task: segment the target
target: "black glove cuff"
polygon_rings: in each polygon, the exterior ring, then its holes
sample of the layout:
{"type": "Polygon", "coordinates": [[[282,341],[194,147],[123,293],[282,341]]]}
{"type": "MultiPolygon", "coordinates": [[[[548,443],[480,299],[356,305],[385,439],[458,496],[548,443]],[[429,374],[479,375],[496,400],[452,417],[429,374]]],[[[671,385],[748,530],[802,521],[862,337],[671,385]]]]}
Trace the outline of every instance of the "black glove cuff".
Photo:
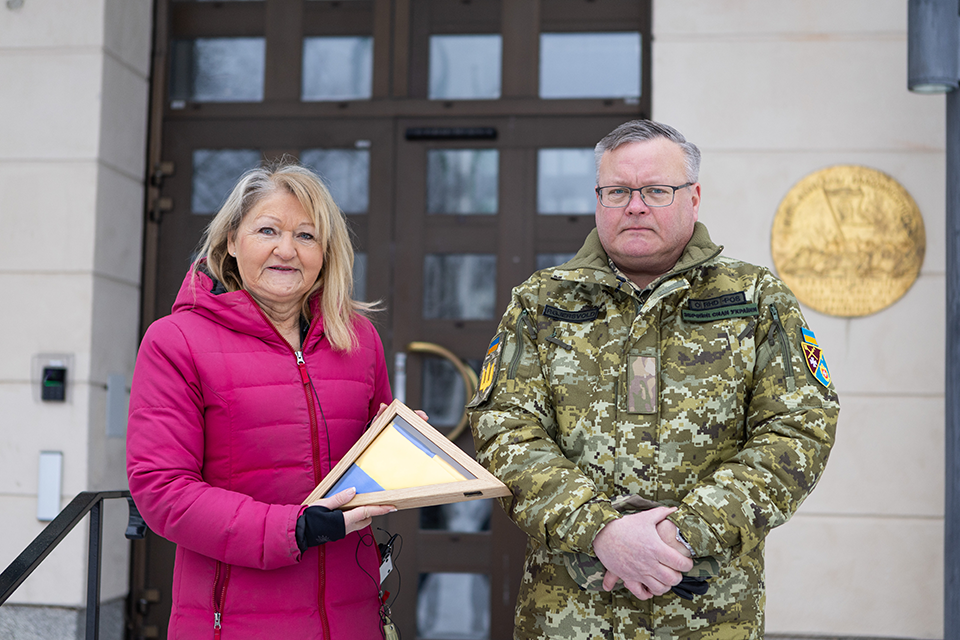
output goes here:
{"type": "Polygon", "coordinates": [[[343,514],[339,509],[333,511],[321,506],[309,506],[298,519],[296,526],[296,539],[299,550],[303,552],[308,548],[329,542],[339,540],[345,537],[345,524],[343,514]]]}
{"type": "Polygon", "coordinates": [[[674,585],[671,590],[682,599],[693,600],[695,595],[704,595],[707,591],[709,587],[709,583],[706,579],[683,575],[681,582],[677,585],[674,585]]]}

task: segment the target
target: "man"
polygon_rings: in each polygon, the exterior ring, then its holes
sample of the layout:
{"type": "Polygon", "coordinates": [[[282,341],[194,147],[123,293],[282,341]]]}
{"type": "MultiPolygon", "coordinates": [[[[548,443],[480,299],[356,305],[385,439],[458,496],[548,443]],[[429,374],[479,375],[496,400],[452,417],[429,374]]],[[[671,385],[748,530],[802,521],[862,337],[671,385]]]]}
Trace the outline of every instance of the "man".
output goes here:
{"type": "Polygon", "coordinates": [[[700,203],[699,150],[672,127],[649,121],[622,124],[597,145],[596,226],[577,255],[564,265],[538,272],[516,289],[484,362],[480,388],[469,404],[478,460],[512,489],[512,497],[501,501],[508,514],[529,536],[524,574],[516,608],[515,638],[763,638],[763,550],[766,533],[788,520],[819,480],[833,442],[839,406],[823,357],[791,291],[766,269],[722,256],[697,218],[700,203]]]}

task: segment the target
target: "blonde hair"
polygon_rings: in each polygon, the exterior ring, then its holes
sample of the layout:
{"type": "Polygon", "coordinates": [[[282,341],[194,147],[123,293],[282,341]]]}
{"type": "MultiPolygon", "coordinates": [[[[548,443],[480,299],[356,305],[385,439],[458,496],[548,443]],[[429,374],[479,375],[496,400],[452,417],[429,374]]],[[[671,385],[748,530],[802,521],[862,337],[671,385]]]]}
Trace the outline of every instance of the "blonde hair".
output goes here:
{"type": "Polygon", "coordinates": [[[260,202],[270,195],[283,191],[294,195],[314,223],[323,256],[323,265],[317,280],[303,298],[300,312],[312,322],[311,298],[320,291],[320,312],[324,321],[324,332],[336,350],[350,352],[357,344],[353,325],[358,316],[378,310],[378,303],[365,303],[353,299],[353,270],[354,254],[348,228],[344,216],[320,178],[309,169],[283,158],[280,162],[248,171],[241,178],[207,228],[192,269],[195,274],[201,266],[201,261],[206,258],[206,268],[229,292],[244,289],[236,259],[228,253],[228,241],[238,230],[244,217],[260,202]]]}

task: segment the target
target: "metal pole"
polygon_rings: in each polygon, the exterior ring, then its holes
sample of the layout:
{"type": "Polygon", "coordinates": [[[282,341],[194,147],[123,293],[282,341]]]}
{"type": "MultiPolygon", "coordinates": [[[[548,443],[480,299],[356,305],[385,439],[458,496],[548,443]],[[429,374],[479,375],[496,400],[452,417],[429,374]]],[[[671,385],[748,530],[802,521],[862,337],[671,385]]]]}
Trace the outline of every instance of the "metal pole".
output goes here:
{"type": "Polygon", "coordinates": [[[958,395],[960,391],[960,92],[954,91],[947,94],[946,185],[946,326],[945,365],[945,503],[944,526],[944,640],[960,640],[960,399],[958,395]]]}
{"type": "Polygon", "coordinates": [[[98,640],[99,634],[99,619],[102,541],[103,527],[103,503],[102,498],[94,504],[90,511],[89,534],[88,567],[88,577],[86,611],[86,640],[98,640]]]}

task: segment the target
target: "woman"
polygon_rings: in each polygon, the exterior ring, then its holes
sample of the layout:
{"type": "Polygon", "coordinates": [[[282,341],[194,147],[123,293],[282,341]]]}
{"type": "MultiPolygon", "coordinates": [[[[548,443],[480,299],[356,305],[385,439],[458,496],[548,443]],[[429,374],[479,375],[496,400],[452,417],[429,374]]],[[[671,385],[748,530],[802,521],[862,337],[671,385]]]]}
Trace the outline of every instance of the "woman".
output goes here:
{"type": "Polygon", "coordinates": [[[153,323],[142,340],[134,374],[128,430],[128,478],[133,496],[150,529],[177,544],[169,638],[380,638],[378,553],[372,537],[362,530],[392,507],[375,505],[344,512],[335,509],[352,498],[352,489],[305,508],[299,505],[359,437],[391,395],[382,344],[371,323],[360,314],[370,307],[351,298],[353,253],[344,218],[320,180],[304,167],[288,165],[245,173],[207,230],[205,241],[180,290],[171,315],[153,323]]]}

